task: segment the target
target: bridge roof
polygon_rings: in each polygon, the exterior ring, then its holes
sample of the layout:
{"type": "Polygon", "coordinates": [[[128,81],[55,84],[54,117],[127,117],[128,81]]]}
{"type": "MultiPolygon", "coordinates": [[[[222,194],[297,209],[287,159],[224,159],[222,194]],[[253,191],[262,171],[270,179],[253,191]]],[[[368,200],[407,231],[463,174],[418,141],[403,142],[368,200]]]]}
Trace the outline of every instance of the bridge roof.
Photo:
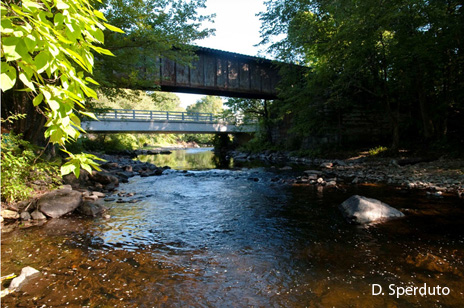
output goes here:
{"type": "Polygon", "coordinates": [[[280,63],[280,61],[265,58],[256,56],[252,56],[238,53],[221,50],[217,49],[199,46],[193,46],[199,51],[205,53],[207,53],[219,55],[226,57],[235,58],[247,59],[253,61],[266,62],[270,64],[275,63],[280,63]]]}

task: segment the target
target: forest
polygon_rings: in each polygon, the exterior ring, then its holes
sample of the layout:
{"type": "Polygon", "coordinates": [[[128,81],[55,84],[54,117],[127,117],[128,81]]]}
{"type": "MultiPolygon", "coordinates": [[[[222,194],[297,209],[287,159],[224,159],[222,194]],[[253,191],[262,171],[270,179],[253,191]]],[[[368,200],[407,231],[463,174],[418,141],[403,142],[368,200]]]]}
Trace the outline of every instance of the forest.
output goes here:
{"type": "Polygon", "coordinates": [[[278,60],[305,66],[309,68],[303,76],[289,72],[283,72],[283,79],[280,90],[280,100],[273,103],[271,120],[290,131],[290,147],[301,147],[310,136],[331,137],[339,146],[355,142],[363,144],[382,142],[394,151],[412,144],[420,144],[426,149],[430,146],[449,146],[463,148],[464,78],[464,64],[462,30],[464,26],[464,9],[461,1],[428,1],[416,0],[380,1],[376,0],[352,1],[271,0],[266,2],[267,11],[261,13],[262,27],[262,44],[270,44],[270,50],[278,60]]]}

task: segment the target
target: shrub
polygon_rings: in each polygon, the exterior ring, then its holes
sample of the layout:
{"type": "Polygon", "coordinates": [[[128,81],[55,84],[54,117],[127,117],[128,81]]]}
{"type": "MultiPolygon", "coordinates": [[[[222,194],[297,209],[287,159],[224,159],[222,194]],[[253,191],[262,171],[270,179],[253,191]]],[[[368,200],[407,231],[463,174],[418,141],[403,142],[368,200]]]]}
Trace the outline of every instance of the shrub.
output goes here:
{"type": "Polygon", "coordinates": [[[59,167],[59,163],[48,162],[40,158],[39,153],[42,149],[32,145],[28,142],[21,139],[21,135],[15,135],[11,133],[9,134],[2,134],[1,143],[1,183],[2,201],[11,202],[28,199],[34,191],[33,186],[38,183],[45,188],[51,188],[60,184],[59,167]]]}

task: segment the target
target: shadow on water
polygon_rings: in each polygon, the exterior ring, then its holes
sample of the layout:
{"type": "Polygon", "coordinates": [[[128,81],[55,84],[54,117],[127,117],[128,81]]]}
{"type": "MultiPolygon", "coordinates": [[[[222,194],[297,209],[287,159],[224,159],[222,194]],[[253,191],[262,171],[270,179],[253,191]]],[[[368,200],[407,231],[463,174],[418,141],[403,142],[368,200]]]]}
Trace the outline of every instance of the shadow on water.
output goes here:
{"type": "Polygon", "coordinates": [[[460,200],[451,198],[435,199],[413,192],[405,194],[391,188],[379,186],[351,186],[344,192],[305,186],[294,186],[283,183],[286,175],[261,168],[234,170],[205,169],[212,165],[212,152],[201,151],[210,154],[208,158],[191,158],[189,153],[179,153],[177,159],[159,156],[166,163],[154,162],[190,172],[172,171],[160,177],[143,178],[135,177],[119,189],[136,194],[131,198],[141,200],[136,203],[109,203],[111,219],[66,218],[53,220],[33,230],[18,230],[2,236],[2,273],[19,272],[22,267],[29,265],[41,270],[42,275],[24,287],[21,293],[3,298],[1,307],[65,306],[86,307],[462,307],[464,285],[464,203],[460,200]],[[346,224],[340,213],[337,205],[353,194],[359,194],[379,199],[405,212],[406,218],[366,227],[346,224]],[[388,295],[390,284],[397,287],[420,286],[425,284],[433,287],[439,285],[451,289],[450,295],[400,296],[388,295]],[[385,295],[372,296],[372,284],[382,285],[385,295]]]}

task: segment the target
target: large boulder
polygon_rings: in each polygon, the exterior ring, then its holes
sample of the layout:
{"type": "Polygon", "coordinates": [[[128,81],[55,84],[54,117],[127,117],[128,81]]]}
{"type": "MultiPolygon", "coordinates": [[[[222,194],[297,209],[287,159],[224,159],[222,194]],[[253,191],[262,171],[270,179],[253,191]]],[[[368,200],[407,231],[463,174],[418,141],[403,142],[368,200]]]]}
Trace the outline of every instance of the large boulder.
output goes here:
{"type": "Polygon", "coordinates": [[[60,190],[55,190],[42,196],[38,201],[37,205],[41,212],[47,216],[53,218],[57,218],[67,214],[75,210],[80,204],[82,200],[82,196],[80,192],[71,190],[63,189],[58,189],[60,190]]]}
{"type": "Polygon", "coordinates": [[[385,203],[378,200],[357,195],[353,195],[342,203],[339,207],[345,217],[351,222],[362,224],[366,224],[378,221],[383,220],[394,218],[403,217],[404,215],[403,213],[385,203]]]}

